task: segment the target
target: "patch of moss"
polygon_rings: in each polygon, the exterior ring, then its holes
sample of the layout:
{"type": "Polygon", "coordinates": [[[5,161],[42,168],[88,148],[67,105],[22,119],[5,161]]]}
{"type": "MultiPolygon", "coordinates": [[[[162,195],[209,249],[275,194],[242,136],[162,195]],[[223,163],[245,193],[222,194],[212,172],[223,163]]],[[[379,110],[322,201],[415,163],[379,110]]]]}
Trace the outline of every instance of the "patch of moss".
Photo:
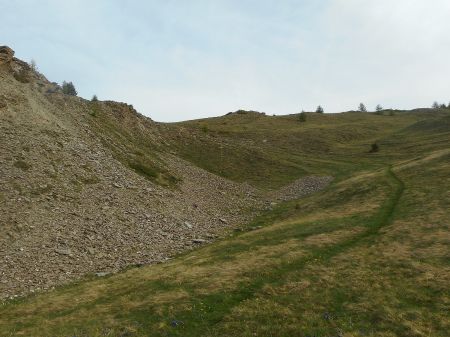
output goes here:
{"type": "Polygon", "coordinates": [[[152,163],[140,161],[135,160],[128,163],[129,167],[133,169],[137,173],[153,182],[166,187],[172,187],[182,180],[174,176],[167,171],[159,167],[152,163]]]}
{"type": "Polygon", "coordinates": [[[156,169],[145,164],[144,163],[135,161],[136,162],[130,162],[129,165],[135,172],[143,176],[152,180],[158,177],[159,173],[156,169]]]}

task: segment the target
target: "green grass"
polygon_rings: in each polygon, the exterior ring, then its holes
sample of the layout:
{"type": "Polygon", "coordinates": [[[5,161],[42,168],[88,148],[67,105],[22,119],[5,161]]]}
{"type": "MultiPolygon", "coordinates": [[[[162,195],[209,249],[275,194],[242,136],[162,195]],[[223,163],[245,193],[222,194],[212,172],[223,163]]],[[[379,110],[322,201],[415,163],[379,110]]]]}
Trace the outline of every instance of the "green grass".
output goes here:
{"type": "MultiPolygon", "coordinates": [[[[362,170],[373,164],[373,157],[377,158],[375,154],[370,154],[371,144],[396,132],[412,126],[417,122],[425,120],[423,114],[403,112],[399,112],[393,116],[380,116],[375,114],[347,113],[330,115],[326,114],[307,113],[307,122],[298,122],[299,115],[272,117],[259,114],[235,114],[222,117],[166,125],[164,131],[170,138],[170,148],[186,159],[207,170],[235,181],[246,182],[263,189],[276,189],[302,176],[310,174],[329,174],[335,176],[347,176],[351,172],[362,170]]],[[[381,166],[385,163],[380,161],[381,166]]]]}
{"type": "MultiPolygon", "coordinates": [[[[167,263],[131,269],[104,279],[91,277],[53,291],[8,302],[0,307],[0,336],[311,336],[447,336],[450,326],[448,311],[450,300],[449,286],[450,204],[450,152],[448,148],[450,129],[440,127],[447,114],[428,116],[419,111],[382,116],[349,113],[342,116],[308,115],[306,137],[294,117],[268,117],[242,114],[180,125],[191,143],[203,142],[206,148],[215,147],[213,136],[236,149],[227,160],[230,170],[227,174],[235,180],[244,179],[258,186],[263,182],[251,175],[264,166],[269,189],[309,172],[332,173],[336,178],[328,189],[305,198],[283,203],[263,213],[226,239],[181,255],[167,263]],[[318,146],[325,148],[310,152],[299,144],[313,135],[314,131],[324,139],[318,146]],[[265,156],[253,163],[236,164],[249,149],[265,156]],[[260,132],[272,135],[274,144],[267,148],[247,142],[259,140],[260,132]],[[380,152],[369,154],[370,144],[376,141],[380,146],[380,152]],[[350,133],[359,125],[359,130],[375,129],[367,135],[350,133]],[[287,177],[271,180],[272,175],[284,173],[287,177]],[[203,133],[201,124],[207,124],[208,131],[203,133]],[[279,159],[279,168],[270,166],[279,159]],[[290,164],[299,169],[290,173],[290,164]],[[286,132],[287,138],[274,136],[286,132]]],[[[220,169],[216,151],[190,155],[173,133],[179,125],[159,126],[168,129],[168,141],[188,159],[213,171],[220,169]],[[211,163],[205,164],[209,155],[211,163]]]]}

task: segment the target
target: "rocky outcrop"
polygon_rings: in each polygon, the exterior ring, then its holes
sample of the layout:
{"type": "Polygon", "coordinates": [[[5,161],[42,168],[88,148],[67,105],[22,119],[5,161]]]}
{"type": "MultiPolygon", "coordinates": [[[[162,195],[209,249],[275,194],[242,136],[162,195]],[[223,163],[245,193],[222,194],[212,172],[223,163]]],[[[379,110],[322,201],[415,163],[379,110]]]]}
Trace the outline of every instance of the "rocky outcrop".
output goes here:
{"type": "Polygon", "coordinates": [[[14,57],[14,51],[10,48],[7,46],[0,46],[0,65],[2,65],[7,64],[7,65],[11,64],[12,61],[14,57]]]}
{"type": "Polygon", "coordinates": [[[327,187],[332,181],[334,177],[328,176],[308,176],[296,180],[280,189],[269,194],[272,200],[281,201],[287,201],[297,199],[319,191],[327,187]]]}

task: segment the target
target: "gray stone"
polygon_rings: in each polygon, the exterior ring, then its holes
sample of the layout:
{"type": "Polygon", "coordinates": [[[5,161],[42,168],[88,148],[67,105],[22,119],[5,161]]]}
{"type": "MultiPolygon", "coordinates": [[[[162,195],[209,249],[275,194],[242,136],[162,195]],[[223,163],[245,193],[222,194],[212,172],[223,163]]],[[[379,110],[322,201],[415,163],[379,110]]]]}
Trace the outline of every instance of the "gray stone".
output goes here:
{"type": "Polygon", "coordinates": [[[95,275],[98,277],[104,277],[109,275],[111,273],[109,272],[97,272],[95,275]]]}
{"type": "Polygon", "coordinates": [[[59,249],[55,249],[55,252],[61,255],[66,255],[68,256],[72,254],[71,250],[67,248],[61,248],[59,249]]]}

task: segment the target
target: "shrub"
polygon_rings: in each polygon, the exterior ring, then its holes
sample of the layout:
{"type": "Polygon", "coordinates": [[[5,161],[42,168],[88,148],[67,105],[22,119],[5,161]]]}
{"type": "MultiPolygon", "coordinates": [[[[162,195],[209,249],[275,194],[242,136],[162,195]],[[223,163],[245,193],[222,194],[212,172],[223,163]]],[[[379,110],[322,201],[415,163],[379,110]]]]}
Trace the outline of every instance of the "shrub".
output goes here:
{"type": "Polygon", "coordinates": [[[371,148],[369,152],[372,153],[378,152],[379,151],[379,147],[377,143],[373,143],[372,145],[371,143],[371,148]]]}
{"type": "Polygon", "coordinates": [[[93,95],[92,99],[90,100],[93,102],[98,102],[98,98],[97,95],[93,95]]]}
{"type": "Polygon", "coordinates": [[[301,122],[306,122],[306,114],[303,110],[299,115],[298,120],[301,122]]]}
{"type": "Polygon", "coordinates": [[[101,112],[101,108],[98,103],[97,105],[96,102],[93,102],[92,106],[91,104],[91,109],[90,114],[91,116],[96,117],[99,112],[100,110],[101,112]]]}
{"type": "Polygon", "coordinates": [[[322,106],[320,105],[319,105],[316,110],[316,113],[324,113],[324,110],[322,106]]]}
{"type": "Polygon", "coordinates": [[[378,112],[381,112],[383,109],[383,107],[379,104],[377,105],[375,110],[378,112]]]}
{"type": "Polygon", "coordinates": [[[433,109],[437,109],[441,107],[440,106],[438,102],[436,100],[434,103],[433,101],[432,107],[433,109]]]}
{"type": "Polygon", "coordinates": [[[209,129],[207,125],[201,125],[200,130],[201,128],[202,132],[207,133],[209,132],[209,129]]]}
{"type": "Polygon", "coordinates": [[[68,82],[64,81],[62,85],[62,89],[63,93],[67,95],[75,96],[77,95],[77,91],[76,91],[75,87],[72,82],[68,82]]]}

